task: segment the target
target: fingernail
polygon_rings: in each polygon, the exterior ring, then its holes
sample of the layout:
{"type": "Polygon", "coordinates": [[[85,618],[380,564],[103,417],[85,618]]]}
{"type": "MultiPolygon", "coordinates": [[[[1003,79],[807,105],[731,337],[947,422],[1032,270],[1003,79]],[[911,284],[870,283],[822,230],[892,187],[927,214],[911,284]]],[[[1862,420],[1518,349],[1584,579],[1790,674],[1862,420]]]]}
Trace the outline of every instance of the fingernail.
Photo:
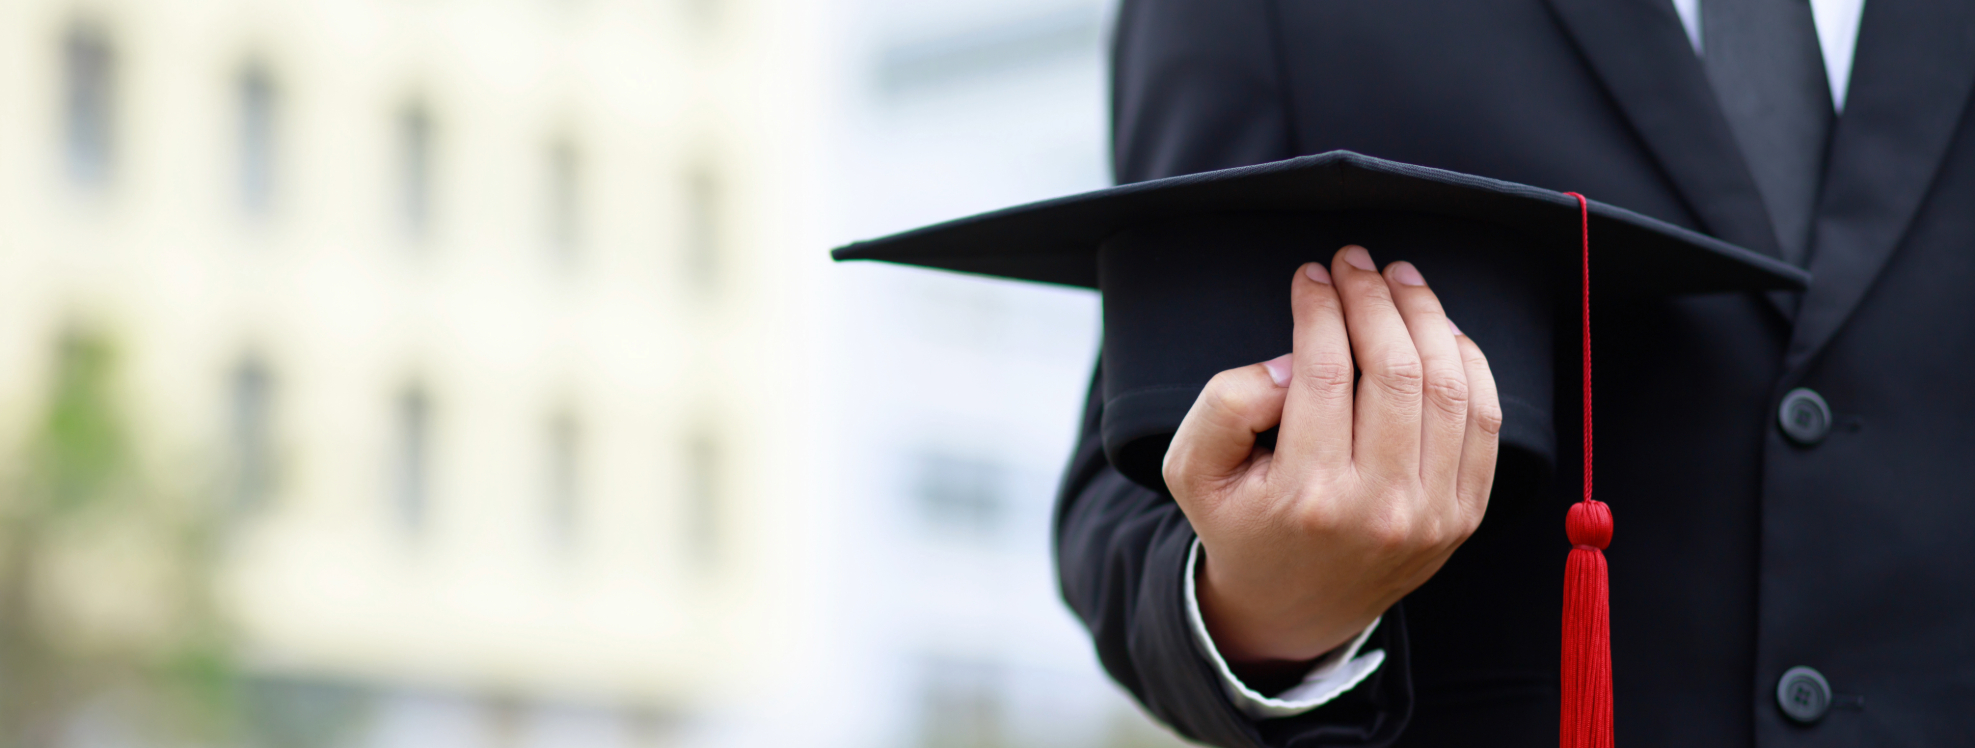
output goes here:
{"type": "Polygon", "coordinates": [[[1285,387],[1289,384],[1292,374],[1292,354],[1284,354],[1263,364],[1277,387],[1285,387]]]}
{"type": "Polygon", "coordinates": [[[1401,261],[1393,264],[1392,269],[1392,276],[1394,280],[1403,285],[1410,286],[1425,286],[1425,280],[1415,266],[1408,262],[1401,261]]]}
{"type": "Polygon", "coordinates": [[[1304,273],[1311,280],[1318,283],[1328,285],[1332,283],[1331,277],[1328,271],[1322,263],[1312,262],[1304,265],[1304,273]]]}
{"type": "Polygon", "coordinates": [[[1452,334],[1456,336],[1461,336],[1463,334],[1457,324],[1455,324],[1450,318],[1448,321],[1452,334]]]}
{"type": "Polygon", "coordinates": [[[1350,246],[1344,250],[1344,259],[1346,263],[1360,270],[1375,271],[1376,267],[1367,250],[1358,246],[1350,246]]]}

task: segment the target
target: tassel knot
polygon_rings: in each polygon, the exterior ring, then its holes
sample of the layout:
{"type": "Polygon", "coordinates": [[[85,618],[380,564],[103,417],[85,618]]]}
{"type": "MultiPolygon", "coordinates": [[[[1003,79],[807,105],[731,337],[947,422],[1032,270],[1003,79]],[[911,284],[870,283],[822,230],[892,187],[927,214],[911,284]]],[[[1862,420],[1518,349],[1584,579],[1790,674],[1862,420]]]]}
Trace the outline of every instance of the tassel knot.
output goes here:
{"type": "Polygon", "coordinates": [[[1608,506],[1600,501],[1587,499],[1571,506],[1567,516],[1566,527],[1568,537],[1573,546],[1594,548],[1602,550],[1609,546],[1613,530],[1612,515],[1608,506]]]}

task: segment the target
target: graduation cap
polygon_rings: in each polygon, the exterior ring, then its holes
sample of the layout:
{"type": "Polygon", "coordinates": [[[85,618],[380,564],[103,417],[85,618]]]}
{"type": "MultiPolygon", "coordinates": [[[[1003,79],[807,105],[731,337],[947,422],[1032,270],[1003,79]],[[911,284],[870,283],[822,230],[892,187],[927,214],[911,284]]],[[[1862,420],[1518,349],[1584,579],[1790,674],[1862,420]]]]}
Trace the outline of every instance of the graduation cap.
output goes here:
{"type": "MultiPolygon", "coordinates": [[[[1581,222],[1577,197],[1530,186],[1334,151],[1283,161],[1124,185],[972,216],[835,249],[836,260],[876,260],[1000,277],[1098,289],[1102,295],[1102,439],[1108,459],[1126,478],[1162,490],[1161,463],[1170,438],[1208,380],[1220,371],[1271,359],[1291,349],[1289,277],[1304,262],[1325,260],[1348,243],[1369,247],[1381,261],[1406,260],[1421,268],[1450,316],[1488,353],[1504,409],[1503,474],[1542,474],[1555,464],[1554,400],[1558,320],[1573,332],[1581,222]]],[[[1630,211],[1590,201],[1586,221],[1598,247],[1591,260],[1594,292],[1605,298],[1747,290],[1802,289],[1809,275],[1794,266],[1630,211]]]]}
{"type": "Polygon", "coordinates": [[[1428,277],[1445,309],[1488,354],[1504,413],[1497,483],[1547,473],[1556,457],[1553,374],[1560,362],[1582,355],[1585,500],[1572,505],[1565,527],[1572,546],[1566,569],[1561,690],[1563,746],[1611,746],[1612,702],[1605,548],[1613,530],[1609,508],[1591,498],[1590,299],[1747,290],[1801,290],[1810,276],[1796,267],[1676,226],[1567,193],[1335,151],[1271,163],[1125,185],[968,217],[836,249],[837,260],[876,260],[993,276],[1098,289],[1103,303],[1101,436],[1107,457],[1122,475],[1162,491],[1161,461],[1172,436],[1210,377],[1221,371],[1270,359],[1292,349],[1289,277],[1304,262],[1325,260],[1348,243],[1367,246],[1383,261],[1410,260],[1428,277]],[[1583,338],[1558,346],[1558,331],[1583,338]]]}

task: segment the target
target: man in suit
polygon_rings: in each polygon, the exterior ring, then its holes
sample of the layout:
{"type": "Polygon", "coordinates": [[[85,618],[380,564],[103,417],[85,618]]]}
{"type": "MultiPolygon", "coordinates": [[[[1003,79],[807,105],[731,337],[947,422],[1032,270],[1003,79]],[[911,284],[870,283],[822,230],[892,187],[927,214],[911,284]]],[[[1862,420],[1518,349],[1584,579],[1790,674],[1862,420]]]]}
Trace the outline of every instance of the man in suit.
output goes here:
{"type": "MultiPolygon", "coordinates": [[[[1610,551],[1617,740],[1633,746],[1975,745],[1975,565],[1962,556],[1975,538],[1975,310],[1975,119],[1967,115],[1975,82],[1975,3],[1866,0],[1862,12],[1817,0],[1230,0],[1124,0],[1113,57],[1116,170],[1125,183],[1338,149],[1583,194],[1807,267],[1814,279],[1804,294],[1724,294],[1606,304],[1597,311],[1598,491],[1619,519],[1610,551]]],[[[1059,498],[1056,535],[1062,593],[1090,629],[1104,667],[1154,715],[1187,736],[1222,746],[1539,745],[1557,739],[1562,516],[1577,483],[1573,445],[1562,439],[1550,482],[1497,482],[1476,529],[1458,527],[1437,561],[1424,539],[1369,544],[1414,561],[1413,574],[1374,574],[1370,551],[1341,553],[1312,534],[1252,532],[1201,507],[1256,498],[1206,496],[1217,461],[1175,457],[1240,451],[1239,429],[1181,428],[1162,485],[1137,485],[1107,465],[1098,433],[1103,393],[1095,391],[1059,498]]],[[[1340,252],[1316,286],[1410,294],[1396,269],[1350,276],[1364,259],[1340,252]]],[[[1211,386],[1267,393],[1271,368],[1230,371],[1211,386]]],[[[1456,488],[1426,489],[1421,503],[1473,503],[1456,488]]],[[[1298,409],[1266,404],[1290,433],[1298,409]]]]}

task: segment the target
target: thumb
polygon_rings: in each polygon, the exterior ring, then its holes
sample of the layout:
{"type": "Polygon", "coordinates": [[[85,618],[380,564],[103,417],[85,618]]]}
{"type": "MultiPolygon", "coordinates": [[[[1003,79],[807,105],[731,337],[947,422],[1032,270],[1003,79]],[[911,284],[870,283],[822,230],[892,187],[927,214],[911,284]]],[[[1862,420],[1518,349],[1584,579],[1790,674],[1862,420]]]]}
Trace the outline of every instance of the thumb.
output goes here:
{"type": "Polygon", "coordinates": [[[1292,373],[1291,355],[1287,354],[1269,361],[1220,372],[1207,384],[1181,423],[1165,455],[1162,472],[1170,491],[1185,505],[1188,500],[1213,493],[1221,486],[1244,473],[1258,435],[1280,423],[1292,373]]]}

